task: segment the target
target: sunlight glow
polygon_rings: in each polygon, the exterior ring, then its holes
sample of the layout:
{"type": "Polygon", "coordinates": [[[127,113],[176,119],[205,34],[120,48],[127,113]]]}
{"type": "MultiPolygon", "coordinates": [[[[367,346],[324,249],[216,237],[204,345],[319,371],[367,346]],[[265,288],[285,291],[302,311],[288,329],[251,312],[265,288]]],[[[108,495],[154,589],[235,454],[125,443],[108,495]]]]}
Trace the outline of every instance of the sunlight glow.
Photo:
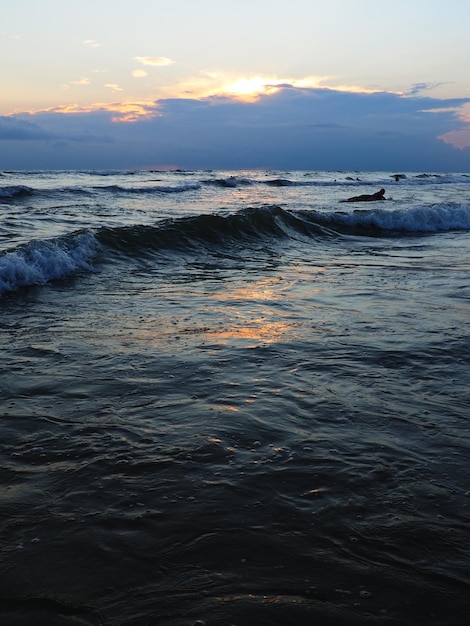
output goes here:
{"type": "MultiPolygon", "coordinates": [[[[384,90],[379,88],[368,88],[360,86],[354,85],[339,85],[332,87],[323,87],[325,88],[340,92],[359,94],[365,94],[384,93],[384,90]]],[[[393,93],[397,95],[404,95],[404,92],[400,91],[391,91],[387,90],[387,93],[393,93]]]]}
{"type": "Polygon", "coordinates": [[[223,96],[239,100],[252,102],[264,95],[272,95],[284,88],[292,87],[305,88],[319,88],[329,77],[310,76],[299,79],[260,75],[248,76],[234,76],[215,71],[205,70],[195,77],[190,77],[178,83],[162,88],[160,97],[192,97],[198,99],[223,96]]]}
{"type": "MultiPolygon", "coordinates": [[[[113,123],[132,123],[165,115],[164,110],[160,106],[160,101],[163,105],[166,98],[189,98],[197,100],[224,98],[230,100],[255,104],[262,98],[268,98],[288,89],[323,90],[361,94],[383,93],[383,90],[362,87],[357,85],[335,84],[335,76],[309,76],[298,79],[259,75],[240,77],[230,77],[221,73],[205,71],[197,77],[167,88],[161,88],[158,96],[140,98],[135,101],[107,102],[104,92],[97,101],[85,102],[76,101],[54,107],[17,111],[31,115],[53,113],[66,114],[108,113],[113,123]]],[[[461,127],[438,136],[437,139],[459,150],[470,147],[470,131],[468,127],[470,120],[470,105],[466,108],[454,109],[456,115],[462,123],[461,127]]],[[[237,336],[246,335],[265,339],[267,333],[278,337],[281,328],[253,331],[250,327],[242,331],[237,330],[237,336]]],[[[62,89],[82,89],[88,93],[91,89],[89,78],[83,77],[79,80],[71,81],[62,89]]],[[[135,57],[146,65],[162,65],[172,62],[164,57],[135,57]]],[[[129,93],[130,89],[111,82],[101,85],[112,94],[125,91],[129,93]]],[[[135,69],[131,76],[141,78],[147,74],[146,70],[135,69]]],[[[405,98],[406,94],[399,92],[388,92],[405,98]]]]}
{"type": "Polygon", "coordinates": [[[233,82],[227,83],[222,86],[221,91],[224,94],[233,96],[243,100],[252,100],[263,94],[272,94],[278,92],[281,87],[272,80],[256,76],[249,78],[241,78],[233,82]]]}
{"type": "MultiPolygon", "coordinates": [[[[184,97],[189,94],[196,98],[203,98],[215,96],[225,96],[248,102],[254,102],[262,96],[273,95],[286,88],[325,89],[342,92],[371,94],[383,92],[383,89],[365,87],[358,85],[334,84],[334,77],[328,76],[309,76],[302,78],[267,76],[260,75],[236,77],[228,77],[218,72],[206,71],[202,76],[185,81],[168,89],[172,97],[184,97]]],[[[402,96],[402,92],[393,92],[402,96]]]]}
{"type": "Polygon", "coordinates": [[[151,109],[150,104],[142,103],[95,103],[88,105],[81,105],[75,103],[66,105],[38,110],[28,111],[24,112],[33,114],[48,113],[75,114],[80,113],[88,113],[102,111],[116,114],[112,117],[112,122],[134,122],[141,119],[159,116],[155,109],[154,102],[151,109]]]}
{"type": "MultiPolygon", "coordinates": [[[[103,110],[115,113],[112,122],[134,122],[140,119],[158,116],[158,101],[168,98],[185,98],[200,99],[224,97],[238,101],[254,103],[261,98],[274,95],[285,89],[318,89],[344,92],[369,94],[382,92],[384,90],[361,87],[357,85],[334,85],[334,76],[308,76],[301,78],[281,77],[261,75],[245,76],[231,76],[213,71],[203,71],[199,76],[190,78],[178,83],[159,88],[159,93],[147,94],[133,102],[106,102],[106,97],[103,92],[96,101],[63,104],[52,108],[21,111],[33,114],[47,111],[65,113],[89,113],[103,110]]],[[[146,66],[161,66],[174,63],[166,57],[133,57],[146,66]]],[[[90,94],[92,88],[90,78],[82,77],[62,85],[62,90],[85,87],[90,94]]],[[[101,85],[101,87],[114,93],[125,91],[130,92],[129,87],[110,82],[101,85]]],[[[131,76],[138,79],[148,76],[145,69],[136,69],[131,72],[131,76]]],[[[19,111],[17,110],[7,112],[11,114],[19,111]]]]}

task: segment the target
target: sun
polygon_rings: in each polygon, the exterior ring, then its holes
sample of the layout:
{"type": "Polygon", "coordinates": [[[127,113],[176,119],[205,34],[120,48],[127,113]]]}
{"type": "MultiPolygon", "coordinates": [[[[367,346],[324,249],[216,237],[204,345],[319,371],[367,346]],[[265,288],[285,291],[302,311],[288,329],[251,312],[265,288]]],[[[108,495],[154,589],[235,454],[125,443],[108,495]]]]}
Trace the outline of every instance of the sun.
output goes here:
{"type": "Polygon", "coordinates": [[[240,78],[235,81],[226,83],[222,86],[222,93],[241,100],[250,101],[256,100],[260,95],[270,95],[278,92],[281,88],[279,80],[256,76],[248,78],[240,78]]]}

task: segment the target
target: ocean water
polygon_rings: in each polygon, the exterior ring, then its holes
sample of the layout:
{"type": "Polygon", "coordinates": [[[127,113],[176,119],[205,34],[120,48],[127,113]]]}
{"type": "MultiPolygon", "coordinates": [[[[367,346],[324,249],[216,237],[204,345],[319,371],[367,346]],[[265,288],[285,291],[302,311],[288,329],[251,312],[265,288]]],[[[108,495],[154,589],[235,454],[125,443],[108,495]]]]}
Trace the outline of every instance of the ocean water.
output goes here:
{"type": "Polygon", "coordinates": [[[0,622],[5,625],[214,626],[328,625],[466,626],[470,609],[470,366],[470,174],[406,173],[396,183],[393,172],[163,171],[1,172],[0,177],[0,437],[0,622]],[[387,202],[341,203],[348,197],[376,191],[385,187],[387,202]]]}

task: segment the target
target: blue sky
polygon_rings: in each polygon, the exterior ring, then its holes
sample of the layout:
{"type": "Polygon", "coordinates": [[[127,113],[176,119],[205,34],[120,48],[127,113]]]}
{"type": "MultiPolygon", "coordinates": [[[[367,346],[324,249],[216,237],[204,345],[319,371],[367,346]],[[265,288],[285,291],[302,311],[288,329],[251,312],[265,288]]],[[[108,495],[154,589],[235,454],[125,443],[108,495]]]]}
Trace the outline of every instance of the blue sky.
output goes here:
{"type": "Polygon", "coordinates": [[[0,13],[0,83],[0,168],[230,168],[337,169],[425,171],[470,171],[470,77],[468,73],[470,4],[467,0],[396,0],[392,3],[381,0],[291,0],[288,4],[262,0],[177,2],[104,0],[4,1],[0,13]]]}

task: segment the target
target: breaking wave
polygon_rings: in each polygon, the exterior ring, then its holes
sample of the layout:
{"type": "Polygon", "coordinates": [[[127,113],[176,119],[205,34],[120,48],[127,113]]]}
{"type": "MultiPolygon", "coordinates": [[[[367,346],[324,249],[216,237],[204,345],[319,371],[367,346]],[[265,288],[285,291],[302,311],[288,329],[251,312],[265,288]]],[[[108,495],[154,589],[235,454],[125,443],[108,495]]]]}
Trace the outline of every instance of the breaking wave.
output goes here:
{"type": "Polygon", "coordinates": [[[50,281],[67,277],[80,271],[92,271],[92,261],[97,251],[97,241],[92,233],[79,233],[74,235],[47,241],[43,240],[32,242],[13,251],[5,253],[0,259],[0,295],[23,287],[46,284],[50,281]]]}
{"type": "Polygon", "coordinates": [[[362,235],[405,233],[414,234],[448,232],[454,230],[470,230],[470,206],[463,204],[445,204],[392,209],[393,210],[380,208],[357,210],[351,213],[341,212],[315,213],[315,220],[319,223],[338,231],[362,235]]]}
{"type": "Polygon", "coordinates": [[[358,210],[349,213],[340,211],[287,211],[277,206],[250,208],[228,215],[211,214],[164,220],[154,225],[136,225],[99,228],[95,231],[79,232],[55,239],[34,241],[0,256],[0,295],[27,286],[44,284],[83,271],[92,271],[95,258],[106,261],[110,254],[121,257],[136,258],[157,253],[161,255],[171,251],[189,253],[196,256],[201,252],[216,252],[221,256],[229,256],[242,247],[262,243],[278,248],[283,240],[315,242],[339,239],[345,235],[390,237],[420,235],[458,230],[470,230],[470,208],[466,205],[447,204],[425,207],[388,209],[378,208],[358,210]]]}

